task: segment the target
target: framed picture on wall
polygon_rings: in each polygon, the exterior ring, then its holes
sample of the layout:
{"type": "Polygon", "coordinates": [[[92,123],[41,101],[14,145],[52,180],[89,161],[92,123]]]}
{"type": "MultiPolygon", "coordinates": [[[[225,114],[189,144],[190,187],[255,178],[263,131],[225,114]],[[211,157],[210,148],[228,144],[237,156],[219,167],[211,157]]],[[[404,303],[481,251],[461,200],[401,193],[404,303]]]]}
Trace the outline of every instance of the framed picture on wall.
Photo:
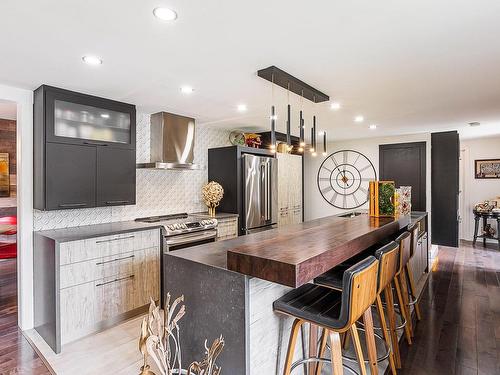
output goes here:
{"type": "Polygon", "coordinates": [[[9,154],[7,153],[0,153],[0,197],[9,197],[10,195],[10,186],[9,165],[9,154]]]}
{"type": "Polygon", "coordinates": [[[475,160],[475,179],[500,179],[500,159],[485,159],[483,160],[475,160]]]}

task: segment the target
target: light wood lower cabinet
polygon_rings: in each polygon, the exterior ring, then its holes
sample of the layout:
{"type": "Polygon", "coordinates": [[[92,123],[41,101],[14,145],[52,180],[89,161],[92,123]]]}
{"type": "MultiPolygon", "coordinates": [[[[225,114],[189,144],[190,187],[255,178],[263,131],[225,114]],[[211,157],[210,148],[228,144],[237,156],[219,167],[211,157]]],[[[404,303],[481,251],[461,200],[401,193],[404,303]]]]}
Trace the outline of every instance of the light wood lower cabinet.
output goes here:
{"type": "Polygon", "coordinates": [[[225,218],[218,219],[217,234],[217,241],[224,240],[234,238],[238,236],[238,217],[231,217],[225,218]]]}
{"type": "Polygon", "coordinates": [[[154,229],[61,243],[46,241],[35,236],[36,249],[35,264],[37,268],[35,278],[35,328],[56,353],[61,350],[61,346],[89,334],[100,330],[138,312],[150,303],[151,299],[158,301],[160,297],[160,229],[154,229]]]}
{"type": "Polygon", "coordinates": [[[302,212],[303,208],[302,201],[302,157],[299,155],[277,153],[278,165],[278,225],[279,227],[302,222],[302,212]]]}

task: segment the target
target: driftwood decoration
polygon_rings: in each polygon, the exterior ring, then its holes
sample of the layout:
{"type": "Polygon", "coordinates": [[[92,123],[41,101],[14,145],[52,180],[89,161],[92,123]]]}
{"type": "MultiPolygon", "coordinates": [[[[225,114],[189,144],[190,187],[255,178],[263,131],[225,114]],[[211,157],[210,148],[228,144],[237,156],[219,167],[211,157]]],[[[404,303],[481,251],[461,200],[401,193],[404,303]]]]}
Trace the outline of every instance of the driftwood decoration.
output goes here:
{"type": "Polygon", "coordinates": [[[208,208],[209,214],[211,216],[215,216],[215,209],[219,204],[222,198],[223,198],[224,190],[220,184],[214,181],[212,181],[203,186],[202,191],[202,196],[204,201],[208,208]]]}
{"type": "Polygon", "coordinates": [[[205,358],[200,362],[194,362],[190,365],[188,370],[188,374],[193,375],[221,375],[221,368],[216,366],[215,361],[222,351],[224,346],[224,340],[221,335],[218,339],[214,340],[210,348],[207,347],[207,342],[205,339],[205,358]]]}
{"type": "Polygon", "coordinates": [[[181,353],[178,322],[185,315],[185,305],[180,305],[184,300],[184,296],[179,297],[170,305],[171,296],[168,293],[163,310],[151,300],[148,316],[143,319],[141,330],[141,336],[139,342],[139,348],[143,356],[144,363],[141,369],[141,375],[152,374],[147,361],[149,356],[152,358],[162,375],[181,374],[181,353]]]}
{"type": "Polygon", "coordinates": [[[148,316],[143,319],[141,327],[141,335],[139,341],[139,349],[143,357],[143,364],[139,375],[156,375],[151,370],[147,359],[151,357],[159,370],[161,375],[187,374],[192,375],[221,375],[221,368],[216,366],[215,361],[222,351],[224,346],[224,340],[222,336],[215,340],[209,349],[205,339],[205,356],[201,362],[194,362],[189,366],[188,371],[182,369],[181,360],[181,351],[179,335],[179,327],[178,322],[185,314],[184,296],[180,296],[170,305],[171,296],[168,292],[166,299],[164,309],[162,309],[151,300],[148,316]]]}

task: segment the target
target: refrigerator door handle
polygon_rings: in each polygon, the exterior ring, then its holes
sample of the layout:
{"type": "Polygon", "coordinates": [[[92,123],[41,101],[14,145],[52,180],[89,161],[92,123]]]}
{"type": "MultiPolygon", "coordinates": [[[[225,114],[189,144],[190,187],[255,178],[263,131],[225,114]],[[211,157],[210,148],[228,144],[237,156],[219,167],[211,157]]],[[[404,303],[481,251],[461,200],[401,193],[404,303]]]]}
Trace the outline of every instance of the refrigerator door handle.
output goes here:
{"type": "Polygon", "coordinates": [[[272,198],[272,182],[271,169],[271,165],[269,161],[266,163],[267,173],[267,187],[268,193],[266,198],[268,210],[268,214],[266,218],[267,222],[272,220],[272,204],[271,206],[272,198]]]}
{"type": "Polygon", "coordinates": [[[265,172],[265,166],[264,164],[260,164],[259,169],[259,181],[260,187],[259,185],[260,191],[260,209],[261,219],[266,216],[266,206],[265,201],[266,197],[266,193],[265,172]]]}
{"type": "Polygon", "coordinates": [[[268,165],[266,161],[263,165],[264,167],[264,187],[265,193],[264,197],[265,201],[262,203],[264,203],[265,213],[264,218],[266,222],[268,219],[269,212],[268,211],[269,193],[268,186],[269,188],[268,181],[268,165]]]}

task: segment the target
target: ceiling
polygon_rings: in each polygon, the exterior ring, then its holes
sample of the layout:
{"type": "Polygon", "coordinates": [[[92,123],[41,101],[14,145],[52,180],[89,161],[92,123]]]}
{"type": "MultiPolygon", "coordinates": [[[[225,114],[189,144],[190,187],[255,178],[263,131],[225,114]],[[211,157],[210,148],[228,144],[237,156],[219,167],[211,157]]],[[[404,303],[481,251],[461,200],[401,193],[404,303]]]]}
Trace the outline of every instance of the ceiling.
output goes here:
{"type": "MultiPolygon", "coordinates": [[[[456,129],[469,131],[468,137],[481,133],[500,134],[500,4],[497,0],[462,0],[378,1],[366,0],[350,1],[328,0],[309,2],[292,0],[254,1],[118,0],[57,1],[53,0],[1,0],[2,21],[0,83],[32,89],[44,83],[133,103],[142,111],[151,112],[165,110],[196,117],[199,124],[247,129],[268,128],[271,85],[255,75],[257,70],[275,64],[343,104],[339,111],[331,111],[328,103],[306,106],[308,126],[313,112],[318,115],[318,128],[327,130],[331,140],[456,129]],[[152,15],[153,8],[162,5],[178,11],[177,22],[163,23],[152,15]],[[96,55],[104,59],[101,66],[86,66],[81,59],[86,54],[96,55]],[[181,94],[179,87],[190,84],[196,90],[190,95],[181,94]],[[240,102],[249,106],[246,113],[240,113],[235,109],[240,102]],[[482,127],[465,129],[470,121],[481,121],[482,127]],[[360,114],[365,116],[364,124],[353,123],[353,117],[360,114]],[[368,130],[368,124],[378,124],[377,130],[368,130]]],[[[275,89],[274,100],[278,107],[279,127],[284,130],[283,115],[287,98],[285,90],[275,89]]],[[[300,100],[291,94],[292,111],[297,115],[300,100]]]]}

